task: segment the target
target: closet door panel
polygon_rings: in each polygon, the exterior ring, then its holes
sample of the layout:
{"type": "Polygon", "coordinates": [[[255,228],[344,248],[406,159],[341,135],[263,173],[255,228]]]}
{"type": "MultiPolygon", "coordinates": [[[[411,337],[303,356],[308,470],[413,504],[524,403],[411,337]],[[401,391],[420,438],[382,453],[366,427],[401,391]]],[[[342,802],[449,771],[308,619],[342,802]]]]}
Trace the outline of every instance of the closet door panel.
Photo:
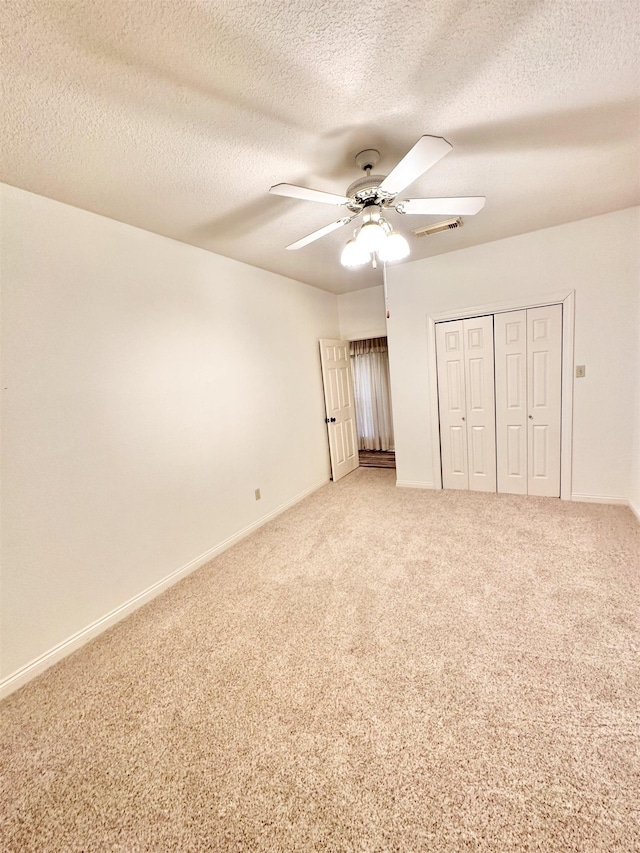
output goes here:
{"type": "Polygon", "coordinates": [[[520,310],[497,314],[494,318],[495,340],[496,433],[497,461],[497,489],[498,493],[527,494],[528,489],[527,380],[527,310],[520,310]]]}
{"type": "Polygon", "coordinates": [[[465,375],[463,329],[463,320],[436,324],[436,343],[442,474],[443,488],[468,489],[466,420],[465,375]]]}
{"type": "Polygon", "coordinates": [[[469,490],[496,492],[495,416],[493,315],[489,315],[463,320],[464,340],[465,376],[468,469],[469,490]]]}
{"type": "MultiPolygon", "coordinates": [[[[459,426],[451,425],[448,432],[449,438],[449,448],[447,462],[449,473],[449,477],[458,476],[464,477],[466,483],[466,456],[465,451],[466,437],[464,428],[459,426]]],[[[444,487],[456,488],[463,488],[463,485],[453,485],[444,487]]]]}
{"type": "Polygon", "coordinates": [[[528,453],[529,457],[528,494],[533,495],[559,497],[560,493],[561,388],[562,336],[562,305],[551,305],[527,310],[528,405],[529,409],[528,428],[528,453]]]}

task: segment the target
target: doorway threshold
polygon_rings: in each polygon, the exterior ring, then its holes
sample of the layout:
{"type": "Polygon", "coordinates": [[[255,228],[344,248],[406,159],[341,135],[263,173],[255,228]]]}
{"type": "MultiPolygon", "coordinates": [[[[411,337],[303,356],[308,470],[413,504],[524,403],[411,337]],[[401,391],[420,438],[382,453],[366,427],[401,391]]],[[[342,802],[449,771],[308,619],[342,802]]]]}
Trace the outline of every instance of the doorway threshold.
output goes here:
{"type": "Polygon", "coordinates": [[[364,467],[389,468],[395,468],[395,451],[375,451],[359,450],[359,466],[364,467]]]}

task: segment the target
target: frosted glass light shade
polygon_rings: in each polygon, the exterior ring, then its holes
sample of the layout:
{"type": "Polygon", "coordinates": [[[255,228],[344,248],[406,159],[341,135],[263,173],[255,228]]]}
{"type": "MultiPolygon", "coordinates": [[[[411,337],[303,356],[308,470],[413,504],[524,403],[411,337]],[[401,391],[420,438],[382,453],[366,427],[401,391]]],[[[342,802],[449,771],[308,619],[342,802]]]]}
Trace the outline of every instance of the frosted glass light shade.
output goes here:
{"type": "Polygon", "coordinates": [[[341,256],[341,264],[346,267],[354,267],[363,265],[370,261],[370,253],[360,246],[355,239],[348,241],[343,250],[341,256]]]}
{"type": "Polygon", "coordinates": [[[362,226],[356,238],[356,243],[369,253],[377,251],[382,243],[386,238],[385,231],[379,223],[374,221],[369,221],[362,226]]]}
{"type": "Polygon", "coordinates": [[[408,242],[401,234],[392,231],[385,239],[378,249],[378,256],[381,261],[389,262],[404,259],[410,254],[410,248],[408,242]]]}

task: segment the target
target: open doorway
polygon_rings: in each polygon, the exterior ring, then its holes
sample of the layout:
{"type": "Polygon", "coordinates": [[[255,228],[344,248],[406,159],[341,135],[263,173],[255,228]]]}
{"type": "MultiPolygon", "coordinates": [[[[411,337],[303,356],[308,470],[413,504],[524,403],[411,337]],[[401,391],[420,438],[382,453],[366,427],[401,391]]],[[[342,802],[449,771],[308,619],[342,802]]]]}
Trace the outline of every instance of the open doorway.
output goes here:
{"type": "Polygon", "coordinates": [[[351,341],[349,347],[353,379],[359,464],[365,467],[395,468],[395,455],[387,337],[380,337],[351,341]]]}

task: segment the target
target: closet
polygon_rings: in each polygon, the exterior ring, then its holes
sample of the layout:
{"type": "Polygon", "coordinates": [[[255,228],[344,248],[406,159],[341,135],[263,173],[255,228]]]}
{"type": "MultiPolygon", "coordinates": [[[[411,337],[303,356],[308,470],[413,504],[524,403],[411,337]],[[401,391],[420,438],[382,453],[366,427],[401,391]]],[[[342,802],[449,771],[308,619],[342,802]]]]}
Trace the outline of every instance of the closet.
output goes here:
{"type": "Polygon", "coordinates": [[[440,421],[442,471],[444,488],[496,491],[496,448],[495,425],[493,315],[436,324],[436,339],[440,421]]]}
{"type": "Polygon", "coordinates": [[[562,305],[545,306],[435,323],[442,479],[443,487],[447,488],[560,497],[560,483],[562,329],[562,305]]]}

